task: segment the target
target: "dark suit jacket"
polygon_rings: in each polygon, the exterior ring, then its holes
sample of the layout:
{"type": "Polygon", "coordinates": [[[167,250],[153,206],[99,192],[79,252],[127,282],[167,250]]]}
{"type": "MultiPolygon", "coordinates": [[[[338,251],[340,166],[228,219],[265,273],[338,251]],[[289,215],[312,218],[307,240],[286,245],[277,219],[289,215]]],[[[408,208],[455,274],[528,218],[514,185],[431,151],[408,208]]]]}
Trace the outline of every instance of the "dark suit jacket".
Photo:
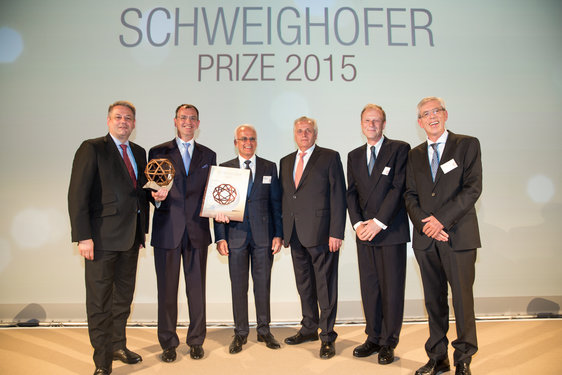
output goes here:
{"type": "Polygon", "coordinates": [[[210,167],[216,164],[216,156],[215,152],[195,141],[188,174],[186,174],[181,154],[175,139],[172,140],[154,147],[149,152],[149,160],[160,158],[165,158],[171,161],[176,171],[173,184],[166,199],[162,201],[159,208],[155,208],[153,218],[151,244],[154,248],[173,249],[178,248],[186,228],[192,247],[205,250],[211,242],[211,238],[208,217],[199,217],[210,167]]]}
{"type": "MultiPolygon", "coordinates": [[[[148,229],[148,204],[146,192],[142,188],[146,181],[144,170],[146,166],[146,151],[135,143],[129,142],[138,169],[137,188],[135,189],[122,157],[111,136],[108,134],[103,137],[84,141],[76,152],[73,164],[68,195],[68,205],[72,231],[72,242],[93,238],[95,249],[111,251],[125,251],[131,249],[134,243],[136,234],[137,215],[140,211],[141,233],[146,233],[148,229]]],[[[141,242],[144,246],[144,237],[141,242]]]]}
{"type": "MultiPolygon", "coordinates": [[[[256,164],[254,182],[249,197],[246,202],[245,213],[245,217],[243,222],[231,221],[227,224],[215,222],[214,225],[215,237],[215,241],[223,240],[227,240],[229,247],[236,248],[243,246],[247,236],[248,230],[250,230],[256,246],[261,247],[266,247],[271,245],[273,237],[282,237],[281,204],[281,189],[277,174],[277,169],[275,163],[269,161],[256,156],[256,164]],[[270,182],[264,183],[264,177],[270,182]]],[[[240,168],[239,159],[236,158],[221,164],[221,166],[236,168],[240,168]]]]}
{"type": "Polygon", "coordinates": [[[404,142],[390,139],[385,137],[382,144],[375,162],[371,176],[369,176],[366,155],[367,144],[355,149],[348,154],[347,171],[348,186],[347,195],[347,203],[351,224],[375,218],[386,225],[388,229],[380,231],[371,241],[362,241],[357,238],[358,242],[379,246],[385,246],[405,243],[410,241],[408,220],[403,197],[405,189],[406,163],[410,146],[404,142]]]}
{"type": "Polygon", "coordinates": [[[301,244],[306,247],[311,247],[329,244],[329,237],[344,239],[346,212],[346,190],[344,173],[339,154],[333,150],[320,147],[317,144],[303,172],[298,188],[294,186],[293,171],[297,153],[296,151],[282,158],[280,162],[280,179],[282,187],[283,235],[285,246],[289,245],[293,229],[295,227],[301,244]]]}
{"type": "Polygon", "coordinates": [[[432,181],[430,166],[427,149],[427,141],[411,150],[408,157],[405,200],[407,209],[414,227],[413,248],[420,250],[427,249],[432,243],[434,239],[428,237],[422,232],[423,224],[421,220],[432,215],[444,225],[444,229],[449,235],[449,243],[453,250],[475,249],[481,246],[475,205],[482,191],[482,171],[480,145],[477,138],[463,135],[459,135],[449,131],[443,154],[440,159],[440,166],[437,172],[435,182],[432,181]],[[453,160],[457,167],[444,174],[441,167],[453,160]]]}

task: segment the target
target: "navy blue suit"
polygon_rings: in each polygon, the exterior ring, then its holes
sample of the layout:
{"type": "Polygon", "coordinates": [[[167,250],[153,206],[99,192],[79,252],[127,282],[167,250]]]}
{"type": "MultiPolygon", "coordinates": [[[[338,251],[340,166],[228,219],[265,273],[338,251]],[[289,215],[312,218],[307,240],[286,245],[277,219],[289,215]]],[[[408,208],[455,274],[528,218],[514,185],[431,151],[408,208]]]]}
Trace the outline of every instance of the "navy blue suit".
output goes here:
{"type": "MultiPolygon", "coordinates": [[[[269,161],[256,156],[255,174],[252,188],[247,198],[243,222],[231,221],[227,224],[214,222],[215,241],[226,240],[229,248],[229,272],[231,281],[232,299],[235,328],[235,333],[243,337],[248,336],[249,331],[248,314],[248,293],[249,266],[251,262],[251,268],[257,319],[257,332],[261,335],[269,334],[270,312],[270,293],[271,271],[273,261],[272,242],[273,237],[282,237],[281,204],[281,188],[279,182],[275,163],[269,161]]],[[[239,157],[221,164],[222,167],[240,168],[239,157]]]]}
{"type": "Polygon", "coordinates": [[[158,297],[158,337],[161,347],[165,349],[179,346],[179,339],[176,332],[177,318],[177,300],[180,266],[183,258],[183,266],[190,321],[187,337],[187,345],[202,345],[206,335],[206,305],[205,290],[207,254],[211,239],[209,219],[199,216],[207,180],[211,166],[216,165],[216,153],[195,141],[188,174],[186,175],[184,164],[175,139],[154,147],[149,152],[149,160],[163,158],[170,160],[176,171],[173,184],[166,199],[154,210],[151,244],[154,248],[155,265],[157,277],[158,297]]]}
{"type": "Polygon", "coordinates": [[[365,314],[367,339],[376,344],[394,347],[398,344],[403,318],[406,269],[406,243],[410,240],[408,220],[403,197],[405,182],[407,157],[410,146],[404,142],[390,139],[385,137],[378,153],[371,176],[368,172],[366,144],[348,153],[347,172],[348,185],[347,196],[348,211],[352,225],[375,218],[387,226],[386,230],[382,230],[370,241],[362,241],[356,236],[358,261],[363,309],[365,314]]]}

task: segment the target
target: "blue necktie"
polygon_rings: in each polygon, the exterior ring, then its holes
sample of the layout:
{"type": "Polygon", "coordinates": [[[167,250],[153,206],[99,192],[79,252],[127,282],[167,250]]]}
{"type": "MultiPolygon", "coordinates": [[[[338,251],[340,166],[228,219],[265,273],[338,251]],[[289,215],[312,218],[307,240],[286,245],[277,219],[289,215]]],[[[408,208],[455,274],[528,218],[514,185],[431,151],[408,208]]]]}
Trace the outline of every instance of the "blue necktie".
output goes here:
{"type": "Polygon", "coordinates": [[[247,196],[249,197],[251,190],[253,186],[253,175],[250,166],[251,161],[249,160],[247,160],[243,163],[245,163],[245,169],[248,169],[250,172],[249,182],[248,187],[247,196]]]}
{"type": "Polygon", "coordinates": [[[183,156],[183,160],[186,172],[186,175],[188,175],[191,158],[189,153],[189,149],[190,143],[184,142],[183,141],[184,148],[185,146],[185,151],[183,156]]]}
{"type": "Polygon", "coordinates": [[[433,149],[433,154],[431,162],[431,169],[432,177],[433,181],[435,181],[435,177],[438,169],[439,163],[438,147],[439,143],[434,143],[430,145],[433,149]]]}
{"type": "Polygon", "coordinates": [[[375,162],[376,159],[375,146],[370,146],[371,152],[371,156],[368,167],[369,172],[369,176],[371,175],[375,162]]]}

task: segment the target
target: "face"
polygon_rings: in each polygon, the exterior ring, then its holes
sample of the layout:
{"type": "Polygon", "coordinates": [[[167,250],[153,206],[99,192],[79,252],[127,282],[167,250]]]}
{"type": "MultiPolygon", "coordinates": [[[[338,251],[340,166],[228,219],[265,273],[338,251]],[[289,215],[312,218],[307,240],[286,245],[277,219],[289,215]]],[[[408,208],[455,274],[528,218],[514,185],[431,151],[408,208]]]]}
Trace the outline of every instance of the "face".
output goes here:
{"type": "Polygon", "coordinates": [[[363,133],[367,138],[369,142],[373,144],[379,141],[382,137],[386,122],[383,121],[383,115],[381,111],[375,108],[371,108],[364,111],[361,117],[361,124],[363,133]]]}
{"type": "Polygon", "coordinates": [[[199,126],[199,122],[196,110],[193,108],[181,108],[177,113],[174,123],[177,130],[177,134],[179,138],[186,142],[191,140],[194,136],[195,132],[199,126]]]}
{"type": "Polygon", "coordinates": [[[445,132],[445,124],[448,118],[448,114],[446,110],[443,109],[439,101],[435,100],[426,103],[420,108],[419,113],[422,117],[417,119],[419,126],[424,129],[428,137],[431,141],[435,141],[445,132]]]}
{"type": "Polygon", "coordinates": [[[250,159],[254,154],[256,150],[257,144],[257,137],[256,133],[252,128],[242,127],[237,131],[236,138],[234,141],[234,145],[238,148],[239,155],[246,159],[250,159]]]}
{"type": "Polygon", "coordinates": [[[295,124],[294,129],[294,137],[299,149],[302,151],[306,150],[314,145],[315,141],[316,141],[317,135],[314,130],[314,126],[311,122],[305,121],[300,121],[295,124]]]}
{"type": "Polygon", "coordinates": [[[136,121],[133,113],[131,109],[125,106],[114,106],[108,116],[107,120],[107,124],[109,129],[109,133],[123,143],[127,141],[133,130],[134,130],[136,121]]]}

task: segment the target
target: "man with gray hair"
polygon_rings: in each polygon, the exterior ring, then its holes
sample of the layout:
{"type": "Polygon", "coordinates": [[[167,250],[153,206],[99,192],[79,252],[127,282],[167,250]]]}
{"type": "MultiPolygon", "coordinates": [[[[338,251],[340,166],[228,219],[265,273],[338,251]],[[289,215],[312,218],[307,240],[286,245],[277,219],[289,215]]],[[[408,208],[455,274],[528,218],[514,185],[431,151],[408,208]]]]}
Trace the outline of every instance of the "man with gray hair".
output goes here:
{"type": "Polygon", "coordinates": [[[257,133],[253,126],[245,124],[236,127],[234,143],[238,151],[238,157],[219,165],[232,168],[250,169],[250,177],[243,222],[230,221],[228,215],[220,213],[215,217],[214,228],[217,249],[220,254],[228,257],[229,270],[231,285],[235,335],[229,347],[229,354],[240,353],[249,333],[248,308],[249,264],[251,265],[257,320],[257,340],[265,343],[268,348],[275,350],[281,347],[270,331],[270,295],[271,273],[274,255],[280,251],[282,233],[281,210],[281,191],[275,163],[259,157],[255,154],[257,146],[257,133]]]}
{"type": "Polygon", "coordinates": [[[428,315],[430,335],[424,346],[430,361],[416,371],[415,375],[436,375],[450,370],[447,333],[449,326],[448,283],[451,288],[457,335],[457,339],[452,342],[456,375],[471,375],[470,366],[472,357],[477,351],[477,343],[473,295],[473,286],[475,274],[476,249],[481,246],[475,204],[482,192],[482,170],[480,145],[477,138],[454,133],[444,127],[449,116],[443,99],[435,97],[426,97],[418,105],[418,124],[426,132],[427,140],[410,151],[407,166],[405,200],[406,207],[413,225],[413,249],[419,265],[424,291],[425,304],[428,315]]]}

